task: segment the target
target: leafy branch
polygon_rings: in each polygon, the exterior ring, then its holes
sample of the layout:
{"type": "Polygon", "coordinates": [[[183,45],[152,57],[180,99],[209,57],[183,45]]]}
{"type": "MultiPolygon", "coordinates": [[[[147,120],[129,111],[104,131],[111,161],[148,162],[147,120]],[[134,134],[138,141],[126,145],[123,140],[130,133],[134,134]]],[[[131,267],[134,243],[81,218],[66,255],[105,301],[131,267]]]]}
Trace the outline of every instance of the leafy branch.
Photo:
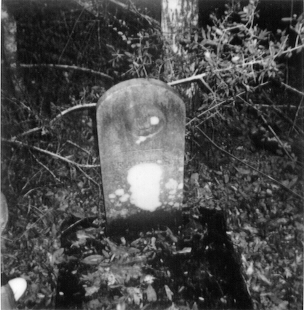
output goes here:
{"type": "MultiPolygon", "coordinates": [[[[265,61],[265,59],[255,61],[251,61],[247,63],[245,62],[239,65],[230,66],[226,68],[222,69],[217,69],[210,72],[191,76],[186,78],[166,83],[170,86],[173,86],[185,83],[193,82],[194,81],[201,80],[209,74],[211,74],[228,71],[239,68],[244,68],[248,66],[256,65],[257,64],[261,64],[265,66],[266,69],[269,61],[265,61]]],[[[282,55],[286,53],[288,53],[295,50],[300,50],[304,47],[304,43],[303,45],[295,47],[292,49],[277,54],[272,58],[273,60],[282,55]]],[[[304,93],[299,91],[294,88],[291,87],[284,83],[282,83],[285,87],[294,91],[298,93],[304,97],[304,93]]]]}

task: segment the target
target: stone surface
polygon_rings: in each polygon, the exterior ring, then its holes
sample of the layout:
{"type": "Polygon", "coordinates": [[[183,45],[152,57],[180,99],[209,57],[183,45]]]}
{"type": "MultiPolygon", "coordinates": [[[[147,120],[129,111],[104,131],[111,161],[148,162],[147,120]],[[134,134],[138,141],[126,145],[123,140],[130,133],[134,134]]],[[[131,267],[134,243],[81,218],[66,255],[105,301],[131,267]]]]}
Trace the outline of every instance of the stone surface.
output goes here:
{"type": "Polygon", "coordinates": [[[107,91],[100,99],[97,106],[97,122],[99,145],[108,233],[112,235],[131,235],[135,237],[141,231],[155,229],[160,225],[176,229],[181,223],[181,217],[183,186],[184,152],[185,122],[185,106],[180,96],[171,88],[161,81],[150,79],[132,79],[118,84],[107,91]]]}

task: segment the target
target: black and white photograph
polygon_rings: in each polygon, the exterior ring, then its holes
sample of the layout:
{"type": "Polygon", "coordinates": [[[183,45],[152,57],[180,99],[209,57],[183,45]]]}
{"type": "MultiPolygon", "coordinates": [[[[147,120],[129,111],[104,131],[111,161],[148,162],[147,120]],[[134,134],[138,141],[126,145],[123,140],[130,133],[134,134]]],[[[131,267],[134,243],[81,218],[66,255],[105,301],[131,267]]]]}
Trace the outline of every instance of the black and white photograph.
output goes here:
{"type": "Polygon", "coordinates": [[[304,0],[1,0],[1,194],[0,223],[1,245],[1,310],[303,310],[304,180],[304,0]]]}

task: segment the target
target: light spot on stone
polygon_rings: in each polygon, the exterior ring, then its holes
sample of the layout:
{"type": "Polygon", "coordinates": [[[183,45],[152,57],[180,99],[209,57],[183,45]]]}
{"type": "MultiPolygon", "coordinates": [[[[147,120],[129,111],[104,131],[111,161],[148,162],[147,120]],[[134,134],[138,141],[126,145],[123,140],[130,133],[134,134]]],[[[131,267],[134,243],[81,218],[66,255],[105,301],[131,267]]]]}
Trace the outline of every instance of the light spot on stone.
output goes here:
{"type": "Polygon", "coordinates": [[[143,136],[139,136],[137,142],[136,140],[136,144],[140,144],[140,143],[145,141],[147,138],[148,137],[143,136]]]}
{"type": "Polygon", "coordinates": [[[178,185],[177,181],[171,178],[169,180],[165,185],[165,187],[169,190],[176,190],[176,189],[178,185]]]}
{"type": "Polygon", "coordinates": [[[159,118],[156,116],[154,116],[150,118],[150,121],[151,125],[155,125],[159,124],[159,118]]]}
{"type": "Polygon", "coordinates": [[[124,189],[117,189],[115,192],[115,193],[117,196],[121,196],[124,195],[124,189]]]}
{"type": "Polygon", "coordinates": [[[153,163],[141,163],[129,169],[128,173],[127,180],[130,185],[131,199],[131,203],[140,208],[144,210],[153,211],[157,209],[162,204],[159,200],[160,192],[160,184],[162,176],[162,169],[160,165],[153,163]]]}
{"type": "Polygon", "coordinates": [[[129,194],[125,194],[121,197],[120,197],[119,201],[124,202],[128,201],[128,200],[130,196],[129,194]]]}
{"type": "Polygon", "coordinates": [[[125,208],[120,211],[120,215],[123,217],[127,216],[128,212],[129,211],[125,208]]]}
{"type": "Polygon", "coordinates": [[[178,189],[183,189],[183,182],[178,185],[178,189]]]}
{"type": "Polygon", "coordinates": [[[116,195],[114,194],[109,194],[109,198],[111,199],[115,199],[116,197],[116,195]]]}
{"type": "Polygon", "coordinates": [[[184,171],[184,167],[181,167],[177,170],[180,172],[184,171]]]}

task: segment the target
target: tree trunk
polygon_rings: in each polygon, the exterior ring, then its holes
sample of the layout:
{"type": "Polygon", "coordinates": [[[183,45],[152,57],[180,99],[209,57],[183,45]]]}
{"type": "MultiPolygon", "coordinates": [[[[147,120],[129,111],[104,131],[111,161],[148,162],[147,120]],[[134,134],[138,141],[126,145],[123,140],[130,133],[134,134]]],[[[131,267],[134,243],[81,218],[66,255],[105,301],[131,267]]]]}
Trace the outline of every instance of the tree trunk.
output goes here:
{"type": "Polygon", "coordinates": [[[17,60],[17,42],[16,38],[17,30],[17,24],[13,16],[7,11],[5,7],[2,7],[2,23],[1,27],[2,33],[2,53],[3,69],[2,74],[3,86],[3,90],[7,92],[9,96],[18,97],[20,94],[23,85],[21,76],[18,71],[17,60]]]}
{"type": "Polygon", "coordinates": [[[161,26],[162,32],[165,37],[171,45],[172,51],[175,53],[182,54],[182,49],[181,42],[190,40],[191,28],[196,27],[198,23],[198,0],[162,0],[162,7],[161,26]]]}

